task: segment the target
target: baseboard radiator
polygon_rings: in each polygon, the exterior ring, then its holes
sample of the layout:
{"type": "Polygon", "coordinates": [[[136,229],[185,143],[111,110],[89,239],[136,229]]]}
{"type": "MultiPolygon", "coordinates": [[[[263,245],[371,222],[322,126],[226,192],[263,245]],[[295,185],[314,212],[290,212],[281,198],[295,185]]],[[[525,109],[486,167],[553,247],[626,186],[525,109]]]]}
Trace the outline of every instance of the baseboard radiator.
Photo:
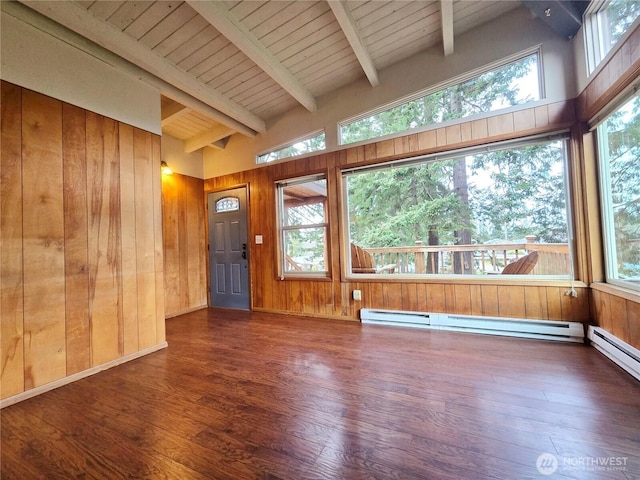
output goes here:
{"type": "Polygon", "coordinates": [[[637,379],[640,380],[640,350],[628,344],[600,327],[589,326],[587,337],[591,342],[594,347],[637,379]]]}
{"type": "Polygon", "coordinates": [[[584,342],[584,328],[582,323],[576,322],[531,320],[451,314],[369,309],[361,309],[360,314],[362,323],[442,330],[506,336],[552,340],[570,342],[584,342]]]}

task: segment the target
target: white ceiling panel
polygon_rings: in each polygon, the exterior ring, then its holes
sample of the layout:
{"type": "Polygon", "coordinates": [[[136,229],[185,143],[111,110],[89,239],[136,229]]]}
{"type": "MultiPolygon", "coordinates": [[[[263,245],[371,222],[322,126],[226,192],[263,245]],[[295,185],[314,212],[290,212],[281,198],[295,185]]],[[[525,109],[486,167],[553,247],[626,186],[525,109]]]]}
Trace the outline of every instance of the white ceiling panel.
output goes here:
{"type": "MultiPolygon", "coordinates": [[[[166,65],[168,74],[153,73],[194,98],[190,109],[181,110],[173,101],[163,97],[162,109],[168,113],[162,127],[164,132],[186,141],[222,125],[246,135],[260,130],[266,121],[301,104],[311,110],[315,107],[314,99],[361,78],[373,78],[372,84],[377,84],[377,72],[428,48],[442,44],[440,0],[352,0],[332,8],[326,0],[259,0],[219,1],[204,7],[208,2],[161,0],[155,1],[84,0],[54,2],[56,9],[75,9],[84,13],[71,12],[76,16],[87,15],[103,24],[97,43],[115,52],[120,51],[134,39],[137,50],[133,58],[141,58],[141,52],[155,61],[154,65],[166,65]],[[198,101],[204,102],[207,108],[197,111],[198,101]]],[[[454,35],[458,35],[495,18],[521,5],[519,1],[485,0],[453,0],[454,35]]],[[[24,0],[27,5],[47,15],[51,10],[24,0]]]]}

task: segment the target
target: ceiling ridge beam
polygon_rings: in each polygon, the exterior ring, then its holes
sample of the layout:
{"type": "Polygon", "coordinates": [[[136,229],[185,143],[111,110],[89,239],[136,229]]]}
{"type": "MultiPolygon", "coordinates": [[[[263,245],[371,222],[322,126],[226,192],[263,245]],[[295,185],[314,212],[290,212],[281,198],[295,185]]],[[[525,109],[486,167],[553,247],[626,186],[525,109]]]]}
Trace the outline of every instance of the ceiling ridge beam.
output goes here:
{"type": "Polygon", "coordinates": [[[23,4],[123,58],[129,61],[197,99],[255,131],[262,132],[266,131],[266,126],[263,120],[202,82],[192,77],[154,52],[112,26],[96,18],[80,6],[67,2],[20,0],[23,4]]]}
{"type": "Polygon", "coordinates": [[[357,25],[345,1],[339,0],[329,0],[328,3],[332,11],[351,47],[372,87],[379,86],[379,80],[377,70],[371,57],[361,38],[357,25]]]}
{"type": "Polygon", "coordinates": [[[444,56],[448,56],[454,53],[454,44],[453,21],[453,0],[440,0],[441,25],[444,56]]]}
{"type": "Polygon", "coordinates": [[[185,153],[191,153],[199,149],[219,141],[237,132],[225,126],[215,126],[190,138],[184,140],[184,149],[185,153]]]}
{"type": "Polygon", "coordinates": [[[188,4],[206,20],[285,90],[309,111],[316,111],[317,107],[315,99],[311,93],[293,76],[289,70],[280,63],[274,55],[269,52],[256,36],[225,7],[223,2],[215,1],[207,2],[187,0],[188,4]]]}

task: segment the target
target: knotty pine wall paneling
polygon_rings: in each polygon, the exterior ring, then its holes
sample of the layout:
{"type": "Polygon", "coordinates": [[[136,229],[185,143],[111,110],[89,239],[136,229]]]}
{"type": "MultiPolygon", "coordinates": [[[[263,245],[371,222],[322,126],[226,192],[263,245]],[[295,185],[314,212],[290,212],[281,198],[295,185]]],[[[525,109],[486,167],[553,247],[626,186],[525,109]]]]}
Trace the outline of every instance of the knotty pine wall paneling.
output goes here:
{"type": "Polygon", "coordinates": [[[124,354],[129,354],[138,350],[139,341],[138,320],[137,254],[136,219],[136,192],[134,150],[134,130],[132,126],[121,124],[119,128],[120,170],[120,218],[122,233],[121,246],[122,296],[123,328],[124,332],[122,349],[124,354]]]}
{"type": "Polygon", "coordinates": [[[178,211],[182,204],[178,202],[178,188],[183,186],[179,182],[182,176],[176,173],[171,175],[162,175],[162,197],[163,231],[164,264],[165,276],[165,300],[167,317],[181,313],[182,300],[181,295],[181,282],[186,273],[181,269],[180,234],[185,230],[179,219],[178,211]]]}
{"type": "Polygon", "coordinates": [[[59,101],[25,90],[22,94],[23,245],[24,333],[24,356],[25,390],[66,376],[65,300],[64,217],[63,202],[62,105],[59,101]]]}
{"type": "Polygon", "coordinates": [[[2,340],[0,356],[2,363],[1,384],[2,400],[121,359],[126,355],[165,344],[164,327],[159,168],[160,160],[159,140],[157,136],[6,82],[2,82],[1,224],[0,295],[2,340]]]}
{"type": "Polygon", "coordinates": [[[185,183],[187,204],[186,208],[187,248],[187,272],[189,296],[188,298],[189,308],[203,307],[207,305],[207,252],[204,226],[207,220],[203,194],[204,188],[204,180],[187,176],[185,183]],[[196,256],[190,252],[198,252],[196,256]]]}
{"type": "Polygon", "coordinates": [[[120,184],[118,126],[115,121],[87,111],[86,117],[87,153],[88,223],[89,291],[89,314],[91,326],[92,350],[92,362],[98,365],[116,359],[124,353],[122,290],[120,184]]]}
{"type": "Polygon", "coordinates": [[[577,298],[565,296],[561,287],[543,285],[481,284],[470,282],[436,282],[432,280],[394,281],[381,274],[380,279],[355,280],[343,278],[341,270],[340,193],[340,168],[378,163],[401,158],[476,145],[480,143],[555,131],[571,127],[575,121],[574,103],[570,101],[524,109],[484,119],[462,122],[458,125],[440,128],[392,139],[274,164],[235,174],[208,179],[203,183],[206,192],[226,189],[248,183],[250,192],[250,240],[252,308],[257,310],[357,320],[360,308],[380,308],[543,319],[585,321],[589,320],[589,301],[586,288],[581,287],[577,298]],[[276,236],[275,181],[317,172],[328,172],[330,262],[332,275],[330,280],[279,279],[276,258],[277,240],[276,236]],[[362,301],[357,302],[352,299],[353,289],[362,290],[362,301]],[[254,239],[255,234],[263,235],[264,243],[256,246],[254,239]]]}
{"type": "Polygon", "coordinates": [[[155,272],[154,210],[153,205],[153,175],[158,172],[159,162],[154,162],[152,148],[151,137],[137,128],[134,132],[134,162],[135,180],[136,246],[137,298],[138,331],[140,348],[145,348],[154,344],[156,336],[156,318],[155,301],[156,297],[155,272]]]}
{"type": "Polygon", "coordinates": [[[92,364],[91,355],[89,303],[88,234],[87,197],[86,116],[83,109],[63,103],[63,130],[64,222],[65,239],[64,243],[65,267],[67,376],[90,368],[92,364]]]}
{"type": "Polygon", "coordinates": [[[170,175],[162,175],[162,196],[164,253],[166,316],[174,316],[207,306],[207,256],[205,227],[207,222],[205,211],[204,180],[176,173],[170,175]]]}
{"type": "Polygon", "coordinates": [[[2,395],[7,397],[24,391],[24,327],[23,264],[22,153],[22,97],[20,88],[10,84],[2,83],[0,104],[1,109],[0,126],[1,143],[0,156],[0,314],[2,395]]]}

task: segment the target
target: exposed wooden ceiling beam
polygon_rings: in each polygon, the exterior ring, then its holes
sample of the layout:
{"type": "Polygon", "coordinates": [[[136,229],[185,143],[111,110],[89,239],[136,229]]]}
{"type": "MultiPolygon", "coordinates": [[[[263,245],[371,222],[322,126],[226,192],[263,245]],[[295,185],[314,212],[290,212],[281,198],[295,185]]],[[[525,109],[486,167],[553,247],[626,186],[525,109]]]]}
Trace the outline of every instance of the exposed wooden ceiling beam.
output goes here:
{"type": "Polygon", "coordinates": [[[189,109],[199,113],[212,120],[230,128],[243,135],[249,137],[256,137],[256,131],[230,117],[223,114],[203,102],[172,86],[168,89],[161,85],[160,90],[163,95],[175,101],[183,104],[189,109]]]}
{"type": "MultiPolygon", "coordinates": [[[[21,0],[21,3],[77,33],[138,66],[201,101],[207,105],[253,130],[260,132],[267,131],[264,121],[239,105],[205,84],[184,72],[171,63],[143,45],[111,25],[96,18],[80,6],[70,2],[21,0]]],[[[224,123],[224,118],[219,121],[224,123]]]]}
{"type": "Polygon", "coordinates": [[[184,140],[184,149],[186,153],[190,153],[230,136],[236,132],[223,125],[217,126],[200,133],[188,139],[184,140]]]}
{"type": "Polygon", "coordinates": [[[329,0],[328,3],[332,11],[347,39],[370,83],[374,87],[379,85],[378,73],[374,63],[360,36],[359,31],[346,3],[341,0],[329,0]]]}
{"type": "Polygon", "coordinates": [[[289,71],[267,49],[254,34],[233,15],[225,6],[223,2],[217,1],[205,2],[201,1],[187,0],[188,4],[224,36],[246,55],[259,67],[272,78],[285,90],[309,111],[317,111],[317,106],[313,95],[299,83],[289,71]]]}
{"type": "Polygon", "coordinates": [[[250,128],[227,115],[199,100],[162,79],[146,71],[103,47],[22,4],[15,2],[0,2],[0,7],[3,13],[7,13],[54,37],[59,39],[104,62],[117,68],[121,71],[132,77],[142,80],[157,89],[163,95],[210,119],[234,129],[240,134],[250,137],[256,137],[256,131],[250,128]]]}
{"type": "Polygon", "coordinates": [[[453,15],[453,0],[440,0],[441,24],[444,55],[448,56],[454,53],[453,15]]]}

